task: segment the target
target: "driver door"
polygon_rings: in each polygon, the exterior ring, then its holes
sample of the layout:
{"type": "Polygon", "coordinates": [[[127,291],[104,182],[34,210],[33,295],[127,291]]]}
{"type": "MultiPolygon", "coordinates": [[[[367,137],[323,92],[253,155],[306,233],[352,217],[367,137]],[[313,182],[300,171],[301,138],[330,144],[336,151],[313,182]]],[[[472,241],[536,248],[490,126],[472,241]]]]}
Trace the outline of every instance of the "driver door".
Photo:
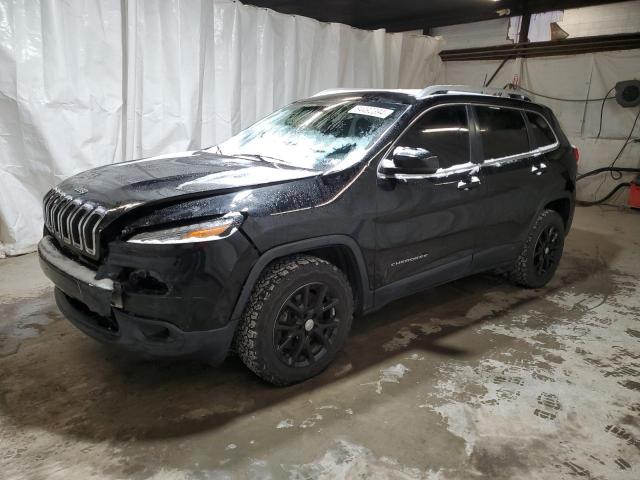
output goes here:
{"type": "MultiPolygon", "coordinates": [[[[485,196],[485,188],[472,152],[471,132],[468,107],[464,105],[440,105],[424,111],[399,138],[389,151],[393,152],[398,147],[409,149],[424,149],[436,156],[439,167],[436,172],[418,175],[396,173],[392,175],[378,174],[376,232],[376,257],[375,266],[376,304],[381,305],[395,298],[464,276],[470,272],[477,233],[482,227],[481,199],[485,196]]],[[[385,166],[394,158],[384,158],[385,166]]]]}

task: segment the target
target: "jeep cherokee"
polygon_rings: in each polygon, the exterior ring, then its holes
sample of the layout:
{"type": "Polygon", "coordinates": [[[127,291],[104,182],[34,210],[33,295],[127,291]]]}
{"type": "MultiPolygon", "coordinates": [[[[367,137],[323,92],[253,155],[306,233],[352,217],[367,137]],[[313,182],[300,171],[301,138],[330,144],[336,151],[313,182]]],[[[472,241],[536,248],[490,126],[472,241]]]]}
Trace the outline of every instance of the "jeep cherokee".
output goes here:
{"type": "Polygon", "coordinates": [[[541,287],[551,279],[557,267],[574,211],[577,150],[570,145],[551,110],[513,91],[478,91],[463,87],[432,86],[422,90],[331,90],[286,106],[220,144],[207,149],[102,166],[66,179],[44,197],[44,234],[38,248],[42,269],[55,285],[55,299],[60,310],[78,328],[95,339],[145,354],[165,356],[197,355],[212,363],[220,362],[232,348],[249,368],[265,380],[281,386],[301,381],[322,372],[346,341],[353,315],[375,310],[395,299],[478,272],[499,270],[523,287],[541,287]]]}

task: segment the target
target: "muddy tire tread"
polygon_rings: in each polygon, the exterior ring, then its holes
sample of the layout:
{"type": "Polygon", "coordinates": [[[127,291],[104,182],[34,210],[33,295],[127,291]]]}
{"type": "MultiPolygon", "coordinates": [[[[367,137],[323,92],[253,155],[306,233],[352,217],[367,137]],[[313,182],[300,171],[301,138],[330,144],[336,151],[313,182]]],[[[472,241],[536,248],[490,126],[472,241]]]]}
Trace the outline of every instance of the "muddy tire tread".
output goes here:
{"type": "Polygon", "coordinates": [[[545,209],[538,217],[529,232],[521,252],[510,269],[506,273],[507,278],[514,283],[520,286],[528,288],[533,288],[528,277],[528,262],[530,251],[534,250],[540,224],[546,221],[547,218],[554,216],[560,217],[556,211],[549,209],[545,209]]]}
{"type": "Polygon", "coordinates": [[[278,377],[267,370],[260,360],[257,350],[258,324],[263,310],[270,297],[278,288],[281,282],[297,269],[311,265],[318,267],[323,266],[329,267],[338,275],[342,277],[349,290],[348,295],[352,296],[351,288],[346,276],[342,271],[328,261],[311,255],[298,254],[278,259],[270,264],[261,275],[252,292],[250,299],[240,320],[236,335],[235,350],[245,365],[258,376],[268,382],[278,386],[290,385],[289,381],[278,377]]]}

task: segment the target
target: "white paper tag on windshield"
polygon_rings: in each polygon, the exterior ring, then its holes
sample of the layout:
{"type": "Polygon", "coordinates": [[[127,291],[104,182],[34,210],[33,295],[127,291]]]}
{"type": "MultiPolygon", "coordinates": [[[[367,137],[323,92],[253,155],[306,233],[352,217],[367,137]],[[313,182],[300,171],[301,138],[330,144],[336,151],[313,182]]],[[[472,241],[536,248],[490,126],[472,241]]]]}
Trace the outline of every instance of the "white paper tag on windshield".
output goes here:
{"type": "Polygon", "coordinates": [[[393,110],[379,107],[368,106],[362,105],[357,105],[350,109],[349,113],[371,116],[383,119],[386,118],[393,113],[393,110]]]}

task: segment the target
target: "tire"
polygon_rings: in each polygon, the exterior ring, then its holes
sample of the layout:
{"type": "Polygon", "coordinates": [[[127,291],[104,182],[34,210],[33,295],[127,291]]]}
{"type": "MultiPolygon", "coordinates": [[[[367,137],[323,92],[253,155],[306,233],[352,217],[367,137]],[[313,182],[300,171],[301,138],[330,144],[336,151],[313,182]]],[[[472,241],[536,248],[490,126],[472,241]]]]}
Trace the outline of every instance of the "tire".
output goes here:
{"type": "Polygon", "coordinates": [[[528,288],[540,288],[547,284],[553,276],[561,258],[563,250],[565,232],[564,223],[560,215],[555,211],[546,209],[537,218],[530,230],[521,252],[507,275],[510,280],[519,285],[528,288]]]}
{"type": "Polygon", "coordinates": [[[329,365],[345,343],[351,326],[353,314],[353,297],[351,287],[344,273],[334,265],[320,258],[307,255],[297,255],[277,260],[267,267],[257,282],[239,324],[235,342],[235,350],[245,365],[261,378],[275,385],[283,386],[303,381],[317,375],[329,365]]]}

